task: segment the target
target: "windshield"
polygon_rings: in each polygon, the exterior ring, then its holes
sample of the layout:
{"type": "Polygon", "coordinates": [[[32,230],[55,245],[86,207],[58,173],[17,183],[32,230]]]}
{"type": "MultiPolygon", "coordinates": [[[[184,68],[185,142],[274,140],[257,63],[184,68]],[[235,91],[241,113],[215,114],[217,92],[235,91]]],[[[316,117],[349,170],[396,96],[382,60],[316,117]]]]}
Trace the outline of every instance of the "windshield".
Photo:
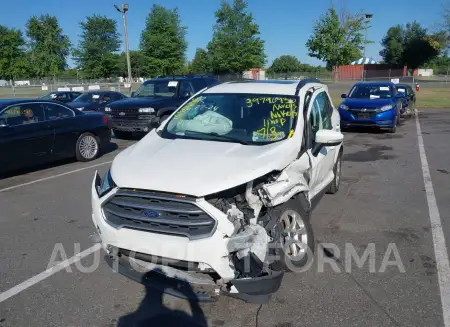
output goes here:
{"type": "Polygon", "coordinates": [[[101,95],[99,94],[87,92],[83,93],[73,100],[75,102],[84,102],[88,103],[99,102],[101,95]]]}
{"type": "Polygon", "coordinates": [[[393,91],[389,85],[373,85],[367,84],[369,85],[355,85],[352,89],[349,94],[349,98],[370,99],[389,98],[393,98],[393,91]]]}
{"type": "Polygon", "coordinates": [[[134,93],[133,97],[171,97],[175,95],[177,84],[178,86],[178,81],[168,80],[163,80],[161,81],[151,81],[141,85],[134,93]]]}
{"type": "Polygon", "coordinates": [[[189,138],[233,142],[247,144],[265,144],[283,140],[293,135],[299,106],[297,97],[291,96],[247,94],[208,94],[204,93],[193,98],[176,112],[166,126],[162,136],[172,138],[189,138]]]}

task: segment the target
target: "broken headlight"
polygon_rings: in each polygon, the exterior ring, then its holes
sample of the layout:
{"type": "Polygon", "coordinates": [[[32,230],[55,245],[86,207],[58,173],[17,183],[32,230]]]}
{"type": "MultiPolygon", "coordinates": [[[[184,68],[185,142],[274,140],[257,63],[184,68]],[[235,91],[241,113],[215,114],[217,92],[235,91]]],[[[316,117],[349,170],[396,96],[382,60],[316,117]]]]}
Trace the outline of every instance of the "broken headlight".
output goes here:
{"type": "Polygon", "coordinates": [[[99,186],[98,187],[97,192],[99,196],[100,197],[101,197],[116,187],[116,185],[111,177],[110,168],[105,174],[99,186]]]}

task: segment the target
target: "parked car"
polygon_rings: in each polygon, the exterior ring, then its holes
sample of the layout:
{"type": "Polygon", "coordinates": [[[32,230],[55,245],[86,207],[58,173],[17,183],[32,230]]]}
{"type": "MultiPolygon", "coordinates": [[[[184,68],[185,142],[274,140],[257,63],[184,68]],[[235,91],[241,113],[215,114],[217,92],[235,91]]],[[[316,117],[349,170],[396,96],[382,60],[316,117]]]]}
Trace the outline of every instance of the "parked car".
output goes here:
{"type": "Polygon", "coordinates": [[[339,111],[341,119],[341,124],[343,128],[355,126],[376,127],[389,130],[391,133],[395,133],[400,117],[400,112],[404,95],[403,93],[397,91],[395,84],[388,82],[361,82],[354,85],[348,94],[342,94],[341,96],[344,100],[339,107],[339,111]]]}
{"type": "Polygon", "coordinates": [[[71,107],[83,111],[98,111],[103,112],[106,105],[108,105],[115,101],[121,100],[128,97],[120,92],[110,91],[104,91],[97,90],[93,91],[88,91],[83,93],[73,100],[73,101],[67,104],[71,107]]]}
{"type": "Polygon", "coordinates": [[[111,134],[110,124],[106,116],[100,113],[85,113],[71,108],[61,103],[44,100],[19,100],[0,100],[0,154],[0,168],[2,172],[68,157],[75,157],[80,161],[89,161],[95,159],[104,147],[110,142],[111,134]]]}
{"type": "Polygon", "coordinates": [[[218,83],[218,80],[210,76],[198,75],[192,76],[182,76],[160,77],[145,82],[133,93],[131,97],[113,103],[105,107],[105,113],[109,115],[112,121],[114,135],[119,138],[129,138],[133,132],[146,133],[156,127],[178,108],[181,104],[187,100],[193,95],[206,87],[218,83]]]}
{"type": "Polygon", "coordinates": [[[415,114],[416,102],[416,95],[414,90],[410,85],[406,84],[396,84],[396,88],[398,93],[402,93],[406,96],[402,98],[402,107],[401,114],[404,114],[410,117],[415,114]]]}
{"type": "Polygon", "coordinates": [[[53,91],[39,97],[40,100],[48,100],[57,101],[65,103],[71,102],[72,101],[80,95],[81,95],[81,92],[69,91],[53,91]]]}
{"type": "Polygon", "coordinates": [[[152,130],[141,140],[119,154],[114,160],[110,169],[102,178],[96,173],[92,185],[92,219],[104,249],[108,252],[107,261],[125,275],[150,287],[156,287],[170,294],[195,300],[211,300],[221,294],[227,294],[250,302],[267,300],[280,286],[285,270],[295,270],[309,262],[314,252],[314,236],[310,221],[312,211],[324,193],[336,193],[339,188],[344,137],[340,130],[339,112],[334,108],[326,85],[315,79],[307,79],[302,81],[260,81],[223,83],[202,90],[186,102],[157,128],[152,130]]]}

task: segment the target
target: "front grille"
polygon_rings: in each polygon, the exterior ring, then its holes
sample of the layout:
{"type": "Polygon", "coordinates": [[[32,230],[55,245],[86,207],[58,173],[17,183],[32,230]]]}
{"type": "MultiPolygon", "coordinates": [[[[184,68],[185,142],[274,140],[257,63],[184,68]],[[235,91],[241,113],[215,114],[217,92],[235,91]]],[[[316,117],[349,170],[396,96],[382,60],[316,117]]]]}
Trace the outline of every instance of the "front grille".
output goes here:
{"type": "Polygon", "coordinates": [[[138,110],[140,109],[136,108],[132,109],[126,108],[128,109],[122,109],[118,108],[117,110],[116,108],[107,113],[113,118],[126,118],[124,119],[131,118],[137,118],[139,114],[138,110]],[[123,114],[121,116],[121,113],[125,113],[123,114]]]}
{"type": "Polygon", "coordinates": [[[195,198],[187,197],[179,197],[169,194],[123,189],[107,200],[103,206],[103,212],[107,221],[116,228],[128,228],[164,234],[188,237],[190,239],[200,239],[210,236],[215,230],[217,222],[196,205],[195,198]]]}
{"type": "Polygon", "coordinates": [[[364,111],[363,111],[360,109],[351,109],[350,112],[358,118],[374,118],[378,112],[377,113],[376,109],[369,108],[364,111]]]}

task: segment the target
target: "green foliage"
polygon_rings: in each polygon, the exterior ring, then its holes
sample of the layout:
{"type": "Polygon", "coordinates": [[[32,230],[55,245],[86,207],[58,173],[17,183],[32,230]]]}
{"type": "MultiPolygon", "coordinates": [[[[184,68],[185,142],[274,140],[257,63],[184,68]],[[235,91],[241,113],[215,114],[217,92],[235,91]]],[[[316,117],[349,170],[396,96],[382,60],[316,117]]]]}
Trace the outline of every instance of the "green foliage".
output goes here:
{"type": "MultiPolygon", "coordinates": [[[[146,58],[143,53],[139,50],[129,50],[130,55],[131,71],[133,77],[141,77],[145,76],[146,72],[145,73],[146,65],[146,58]]],[[[118,57],[118,61],[117,65],[118,69],[118,74],[123,77],[128,76],[128,72],[126,54],[127,53],[123,52],[118,57]]]]}
{"type": "Polygon", "coordinates": [[[266,57],[264,51],[264,41],[259,38],[259,26],[254,21],[252,14],[248,12],[248,5],[246,0],[234,0],[231,5],[224,0],[222,0],[220,8],[215,12],[216,22],[214,29],[213,37],[207,47],[209,53],[211,57],[212,67],[215,73],[241,73],[246,70],[252,68],[259,68],[264,66],[266,57]]]}
{"type": "Polygon", "coordinates": [[[29,19],[26,25],[26,33],[29,39],[30,52],[31,58],[30,64],[34,76],[43,77],[50,75],[55,76],[60,72],[67,68],[67,58],[70,52],[70,47],[71,45],[68,36],[64,35],[62,30],[59,25],[56,17],[48,15],[43,15],[39,17],[34,16],[29,19]]]}
{"type": "Polygon", "coordinates": [[[189,65],[188,69],[189,73],[197,74],[204,73],[210,73],[212,70],[211,58],[207,50],[201,48],[197,48],[195,55],[192,61],[189,65]]]}
{"type": "Polygon", "coordinates": [[[0,78],[8,80],[18,78],[16,77],[24,76],[28,70],[28,65],[25,56],[25,49],[24,51],[25,43],[21,31],[16,29],[10,29],[6,26],[0,25],[0,78]]]}
{"type": "Polygon", "coordinates": [[[279,73],[300,72],[301,70],[301,64],[299,60],[294,56],[288,55],[282,55],[274,60],[271,66],[268,70],[269,73],[279,73]]]}
{"type": "Polygon", "coordinates": [[[418,22],[407,23],[405,27],[398,25],[391,27],[387,32],[381,43],[383,47],[379,54],[383,57],[383,61],[389,64],[406,65],[410,69],[415,69],[428,62],[440,54],[442,47],[440,36],[439,34],[431,35],[427,33],[427,29],[423,28],[418,22]]]}
{"type": "Polygon", "coordinates": [[[335,9],[331,8],[328,12],[320,17],[313,25],[313,34],[307,41],[306,46],[309,51],[309,56],[314,57],[326,62],[328,70],[334,66],[350,64],[353,61],[361,57],[361,52],[367,42],[364,39],[363,31],[368,27],[364,15],[360,14],[352,15],[345,15],[344,20],[341,22],[335,9]]]}
{"type": "Polygon", "coordinates": [[[181,22],[177,8],[170,10],[160,5],[154,4],[146,20],[146,25],[141,35],[140,49],[146,58],[147,62],[146,72],[149,76],[173,74],[184,68],[185,54],[187,47],[187,43],[185,39],[186,27],[181,26],[181,22]]]}
{"type": "Polygon", "coordinates": [[[120,35],[117,31],[117,25],[116,21],[105,16],[94,15],[87,18],[86,22],[81,22],[80,26],[82,30],[81,39],[79,43],[78,48],[74,50],[73,55],[78,67],[82,69],[88,78],[111,77],[117,73],[117,68],[118,56],[116,53],[119,49],[121,44],[120,35]]]}

